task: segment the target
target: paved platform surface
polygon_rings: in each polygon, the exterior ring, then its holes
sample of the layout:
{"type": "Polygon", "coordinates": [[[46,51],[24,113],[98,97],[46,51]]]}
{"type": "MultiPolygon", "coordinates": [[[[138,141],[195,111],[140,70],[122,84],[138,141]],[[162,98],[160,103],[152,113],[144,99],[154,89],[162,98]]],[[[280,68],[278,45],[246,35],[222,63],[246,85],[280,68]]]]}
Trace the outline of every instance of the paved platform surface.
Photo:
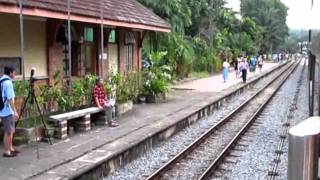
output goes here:
{"type": "MultiPolygon", "coordinates": [[[[192,89],[201,92],[219,92],[231,86],[242,82],[242,79],[236,77],[236,73],[232,67],[231,66],[228,80],[225,84],[223,81],[222,73],[221,75],[217,75],[206,78],[196,80],[178,85],[173,88],[182,89],[192,89]]],[[[279,63],[264,63],[261,73],[257,67],[256,72],[249,72],[248,74],[248,78],[252,77],[264,72],[273,67],[277,65],[279,63]]]]}
{"type": "MultiPolygon", "coordinates": [[[[84,163],[91,164],[98,163],[103,158],[111,156],[118,151],[120,151],[139,141],[139,136],[143,137],[148,136],[153,132],[162,128],[173,122],[174,119],[179,119],[181,116],[186,115],[190,112],[190,107],[199,106],[207,101],[211,101],[223,96],[222,90],[226,88],[235,88],[235,85],[241,83],[241,79],[235,79],[235,73],[231,73],[230,78],[228,83],[223,83],[221,74],[212,77],[198,80],[179,85],[178,87],[188,87],[196,90],[186,91],[177,90],[170,92],[166,103],[141,105],[135,105],[133,110],[125,115],[116,119],[121,126],[115,128],[103,127],[94,127],[89,133],[79,133],[72,136],[65,140],[61,141],[55,140],[54,144],[50,145],[46,143],[39,143],[40,158],[37,160],[37,155],[36,144],[25,145],[17,148],[22,152],[18,157],[10,159],[0,157],[0,179],[6,180],[25,179],[37,174],[42,173],[44,175],[36,179],[54,179],[72,174],[75,169],[79,169],[78,165],[84,163]]],[[[267,64],[263,67],[265,71],[279,64],[267,64]]],[[[255,74],[250,73],[248,77],[252,77],[260,73],[255,74]]],[[[0,151],[4,151],[2,145],[0,151]]]]}

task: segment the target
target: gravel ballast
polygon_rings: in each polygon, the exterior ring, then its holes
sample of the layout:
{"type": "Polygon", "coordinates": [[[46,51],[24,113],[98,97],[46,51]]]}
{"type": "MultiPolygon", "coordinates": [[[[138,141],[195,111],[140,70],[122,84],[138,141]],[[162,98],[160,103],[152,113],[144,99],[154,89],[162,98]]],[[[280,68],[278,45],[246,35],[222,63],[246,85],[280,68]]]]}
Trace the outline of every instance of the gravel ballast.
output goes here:
{"type": "Polygon", "coordinates": [[[210,116],[203,119],[189,127],[180,132],[167,141],[161,143],[155,148],[149,151],[144,155],[138,158],[124,167],[116,171],[103,179],[111,179],[109,180],[118,179],[143,179],[147,176],[151,174],[157,169],[164,164],[183,149],[191,143],[198,137],[208,129],[229,113],[243,102],[255,93],[257,89],[261,88],[261,87],[272,78],[269,76],[259,81],[252,89],[247,89],[244,93],[234,97],[230,101],[223,104],[222,107],[217,110],[210,116]]]}
{"type": "MultiPolygon", "coordinates": [[[[258,119],[261,124],[255,127],[255,134],[249,138],[250,142],[245,151],[241,153],[241,156],[236,163],[228,167],[229,171],[221,177],[216,179],[257,180],[266,179],[268,175],[268,172],[274,164],[273,160],[275,156],[275,151],[277,150],[278,142],[280,141],[279,136],[282,130],[282,126],[287,120],[287,115],[290,113],[289,108],[293,100],[296,91],[298,87],[301,88],[298,97],[297,108],[294,113],[294,117],[289,124],[293,126],[300,122],[308,117],[307,80],[307,70],[304,71],[301,85],[298,86],[298,82],[302,72],[303,66],[303,61],[300,65],[295,72],[281,88],[280,90],[267,106],[258,119]]],[[[276,179],[287,179],[287,171],[288,143],[286,138],[284,148],[284,154],[282,154],[278,170],[279,175],[276,179]]]]}

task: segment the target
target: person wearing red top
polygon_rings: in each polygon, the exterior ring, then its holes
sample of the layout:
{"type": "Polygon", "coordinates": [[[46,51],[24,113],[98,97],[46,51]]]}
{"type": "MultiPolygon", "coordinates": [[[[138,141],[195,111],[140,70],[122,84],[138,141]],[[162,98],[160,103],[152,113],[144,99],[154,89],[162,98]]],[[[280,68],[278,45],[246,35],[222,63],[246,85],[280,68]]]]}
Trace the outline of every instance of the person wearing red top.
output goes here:
{"type": "Polygon", "coordinates": [[[99,108],[103,108],[105,109],[105,113],[108,123],[109,126],[114,127],[119,125],[113,121],[112,118],[112,107],[108,102],[104,86],[104,80],[101,78],[97,78],[96,83],[93,89],[93,96],[92,94],[93,100],[93,105],[98,107],[99,108]]]}

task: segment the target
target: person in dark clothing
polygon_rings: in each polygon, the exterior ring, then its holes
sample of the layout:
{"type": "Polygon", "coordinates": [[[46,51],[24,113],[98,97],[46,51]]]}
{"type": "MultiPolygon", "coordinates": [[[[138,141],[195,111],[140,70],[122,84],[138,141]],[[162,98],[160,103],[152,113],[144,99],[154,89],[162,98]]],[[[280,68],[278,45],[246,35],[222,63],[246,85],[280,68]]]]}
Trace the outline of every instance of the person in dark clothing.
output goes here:
{"type": "Polygon", "coordinates": [[[241,67],[242,75],[242,79],[245,84],[246,82],[247,76],[247,72],[249,68],[249,64],[248,64],[247,60],[244,60],[241,64],[240,69],[241,67]]]}

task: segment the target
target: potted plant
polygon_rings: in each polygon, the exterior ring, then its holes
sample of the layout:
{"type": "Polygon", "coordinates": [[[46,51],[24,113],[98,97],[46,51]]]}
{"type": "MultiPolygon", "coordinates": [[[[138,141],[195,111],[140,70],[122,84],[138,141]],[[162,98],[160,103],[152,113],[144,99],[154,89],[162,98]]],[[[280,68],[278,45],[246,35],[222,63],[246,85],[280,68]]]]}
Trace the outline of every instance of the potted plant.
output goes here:
{"type": "Polygon", "coordinates": [[[169,71],[169,67],[165,66],[161,66],[163,67],[154,67],[151,71],[147,72],[146,77],[147,75],[147,79],[144,84],[144,91],[146,95],[146,101],[149,103],[157,103],[165,100],[166,98],[166,94],[169,90],[169,81],[171,78],[170,74],[166,72],[169,71]]]}
{"type": "Polygon", "coordinates": [[[169,83],[171,80],[171,70],[170,66],[164,65],[165,63],[166,65],[165,58],[168,54],[166,51],[157,51],[151,53],[150,56],[151,63],[152,65],[143,71],[143,77],[144,81],[143,86],[141,92],[142,95],[146,97],[146,102],[149,103],[155,103],[159,102],[164,101],[166,97],[166,93],[168,92],[169,88],[169,83]]]}

